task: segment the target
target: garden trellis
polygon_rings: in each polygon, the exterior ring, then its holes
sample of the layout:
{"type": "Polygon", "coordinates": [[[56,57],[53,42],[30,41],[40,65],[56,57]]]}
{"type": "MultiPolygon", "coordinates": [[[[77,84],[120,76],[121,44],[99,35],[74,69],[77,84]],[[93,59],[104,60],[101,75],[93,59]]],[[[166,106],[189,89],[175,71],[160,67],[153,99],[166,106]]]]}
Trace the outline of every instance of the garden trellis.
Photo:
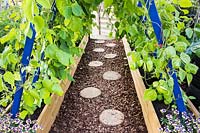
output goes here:
{"type": "MultiPolygon", "coordinates": [[[[12,104],[11,113],[13,118],[15,118],[18,113],[19,113],[20,103],[23,91],[23,87],[22,87],[26,80],[26,68],[29,64],[31,58],[31,54],[33,49],[33,46],[36,35],[36,31],[33,24],[31,22],[30,24],[30,28],[32,32],[32,38],[26,37],[25,45],[21,62],[21,66],[22,64],[20,71],[21,81],[18,81],[16,84],[16,91],[14,95],[14,99],[12,104]]],[[[55,0],[54,1],[51,8],[53,13],[53,15],[50,21],[50,25],[52,25],[55,19],[57,10],[56,8],[56,4],[55,0]]],[[[38,67],[35,72],[34,75],[32,83],[33,83],[37,82],[39,77],[40,71],[40,67],[38,67]]],[[[41,51],[41,60],[45,59],[44,58],[44,51],[41,51]]],[[[42,6],[38,4],[38,8],[41,9],[42,7],[42,6]]]]}
{"type": "MultiPolygon", "coordinates": [[[[21,63],[22,65],[20,73],[21,75],[21,81],[17,83],[17,87],[16,92],[14,96],[13,106],[12,107],[11,112],[13,115],[14,116],[18,113],[20,105],[21,96],[23,91],[22,84],[25,82],[26,78],[26,71],[23,69],[28,66],[30,58],[33,45],[36,32],[35,34],[35,30],[34,27],[31,23],[30,26],[33,32],[33,35],[31,39],[28,37],[26,37],[26,41],[25,45],[24,52],[21,63]]],[[[152,22],[152,26],[153,26],[156,37],[159,45],[160,45],[161,48],[163,43],[162,29],[162,25],[158,15],[154,0],[146,0],[146,6],[148,10],[149,16],[152,22]]],[[[168,66],[170,69],[170,73],[173,78],[174,82],[174,88],[173,90],[177,105],[180,112],[182,112],[186,111],[186,108],[184,104],[180,88],[178,82],[177,78],[176,73],[173,69],[171,60],[170,59],[168,66]]],[[[51,25],[56,15],[56,10],[55,1],[54,1],[52,6],[53,16],[50,22],[50,26],[51,25]]],[[[40,68],[37,68],[33,79],[33,83],[35,83],[38,79],[40,71],[40,68]]],[[[44,52],[42,52],[41,57],[41,61],[44,57],[44,52]]],[[[142,6],[140,2],[139,6],[142,6]]],[[[142,19],[146,19],[145,17],[142,19]]],[[[144,21],[146,20],[141,20],[144,21]]]]}
{"type": "MultiPolygon", "coordinates": [[[[155,1],[153,0],[145,0],[146,3],[146,7],[148,11],[149,16],[151,20],[152,24],[157,40],[159,46],[162,47],[163,41],[162,22],[161,24],[161,22],[156,8],[155,1]]],[[[172,65],[172,61],[170,60],[169,59],[168,66],[170,68],[170,72],[169,73],[172,77],[174,82],[174,86],[173,91],[177,106],[179,111],[182,112],[186,112],[186,109],[181,92],[181,91],[176,74],[176,72],[173,68],[172,65]]]]}
{"type": "Polygon", "coordinates": [[[23,89],[22,85],[25,83],[26,79],[26,71],[25,69],[29,64],[30,59],[33,46],[36,34],[35,28],[34,28],[33,24],[30,24],[30,27],[32,31],[32,38],[26,37],[25,45],[24,50],[23,57],[22,55],[21,66],[22,64],[20,71],[21,81],[18,82],[16,86],[16,92],[15,92],[13,104],[11,110],[11,114],[14,116],[12,117],[16,117],[16,115],[19,111],[21,98],[22,97],[23,89]]]}

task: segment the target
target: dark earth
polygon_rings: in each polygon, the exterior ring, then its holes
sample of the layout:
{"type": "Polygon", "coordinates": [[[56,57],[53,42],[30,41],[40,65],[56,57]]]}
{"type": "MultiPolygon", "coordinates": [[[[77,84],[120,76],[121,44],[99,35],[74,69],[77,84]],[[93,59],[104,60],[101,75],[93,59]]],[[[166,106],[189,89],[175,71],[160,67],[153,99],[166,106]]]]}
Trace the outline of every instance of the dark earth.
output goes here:
{"type": "Polygon", "coordinates": [[[147,133],[147,131],[144,120],[140,104],[135,90],[134,85],[129,68],[122,42],[114,41],[105,41],[108,42],[113,42],[118,44],[114,48],[107,47],[103,44],[94,44],[94,40],[91,40],[85,49],[86,53],[82,57],[75,74],[74,78],[77,82],[72,83],[68,90],[66,94],[58,115],[51,129],[50,133],[147,133]],[[106,109],[115,109],[121,111],[124,115],[125,118],[122,124],[115,126],[109,126],[102,124],[99,120],[99,114],[106,109]],[[80,96],[80,91],[87,87],[95,87],[101,90],[102,94],[96,98],[90,99],[85,99],[80,96]],[[102,75],[107,71],[111,70],[120,73],[122,77],[118,80],[114,81],[110,81],[104,80],[102,75]],[[103,62],[103,65],[99,67],[89,67],[88,64],[91,61],[95,61],[97,60],[103,62]],[[110,53],[119,55],[113,59],[107,59],[103,56],[110,53]],[[106,52],[98,53],[91,51],[95,48],[100,48],[100,47],[104,48],[106,52]]]}

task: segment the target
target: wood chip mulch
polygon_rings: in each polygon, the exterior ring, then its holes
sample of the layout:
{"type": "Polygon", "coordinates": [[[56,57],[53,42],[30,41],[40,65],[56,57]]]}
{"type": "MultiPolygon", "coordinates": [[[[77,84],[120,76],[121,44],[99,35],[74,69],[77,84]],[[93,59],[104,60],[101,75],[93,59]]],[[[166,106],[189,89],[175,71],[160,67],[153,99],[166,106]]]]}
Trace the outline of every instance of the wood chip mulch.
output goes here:
{"type": "Polygon", "coordinates": [[[132,79],[126,58],[125,52],[121,41],[108,41],[104,44],[95,44],[94,40],[90,40],[85,50],[86,52],[82,57],[75,74],[74,78],[77,82],[72,83],[68,90],[66,94],[58,115],[51,129],[50,133],[147,133],[141,108],[136,92],[134,88],[134,84],[132,79]],[[102,124],[99,120],[100,113],[107,109],[115,109],[121,111],[124,115],[124,120],[122,124],[115,126],[109,126],[102,124]],[[88,87],[95,87],[101,90],[101,95],[95,98],[90,99],[82,98],[80,95],[80,91],[88,87]],[[112,81],[108,81],[103,79],[103,74],[107,71],[115,71],[119,73],[122,77],[118,80],[112,81]],[[98,67],[89,67],[88,64],[91,61],[99,61],[103,62],[103,65],[98,67]],[[103,56],[110,53],[117,54],[117,56],[113,59],[107,59],[103,56]],[[118,43],[114,48],[104,46],[107,42],[112,43],[118,43]],[[99,53],[93,51],[94,48],[101,48],[101,47],[105,49],[105,52],[99,53]]]}

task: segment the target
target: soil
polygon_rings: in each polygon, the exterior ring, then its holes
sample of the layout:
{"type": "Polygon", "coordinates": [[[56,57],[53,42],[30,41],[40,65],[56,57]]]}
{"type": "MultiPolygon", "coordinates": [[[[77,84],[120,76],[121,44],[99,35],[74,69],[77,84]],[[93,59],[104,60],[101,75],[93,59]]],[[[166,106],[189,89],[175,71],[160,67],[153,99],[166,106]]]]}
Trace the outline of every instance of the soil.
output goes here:
{"type": "Polygon", "coordinates": [[[76,71],[74,78],[77,82],[72,83],[67,93],[66,94],[58,115],[51,129],[50,133],[147,133],[147,128],[146,128],[140,104],[135,90],[134,85],[128,65],[128,63],[125,57],[126,57],[122,42],[114,41],[105,41],[111,43],[113,42],[118,44],[114,48],[106,47],[105,44],[94,44],[94,40],[91,40],[87,46],[85,51],[86,51],[81,60],[76,71]],[[121,111],[124,115],[124,120],[122,124],[115,126],[108,126],[103,124],[99,121],[99,117],[102,112],[107,109],[115,109],[121,111]],[[82,98],[79,93],[83,89],[87,87],[95,87],[101,90],[102,94],[96,98],[90,99],[82,98]],[[115,71],[119,73],[122,77],[117,80],[108,81],[103,79],[103,74],[107,71],[115,71]],[[95,60],[102,61],[104,65],[97,67],[89,67],[88,63],[95,60]],[[110,53],[117,54],[117,57],[113,59],[107,59],[103,56],[110,53]],[[98,53],[93,51],[94,48],[100,48],[100,47],[104,48],[106,52],[98,53]]]}

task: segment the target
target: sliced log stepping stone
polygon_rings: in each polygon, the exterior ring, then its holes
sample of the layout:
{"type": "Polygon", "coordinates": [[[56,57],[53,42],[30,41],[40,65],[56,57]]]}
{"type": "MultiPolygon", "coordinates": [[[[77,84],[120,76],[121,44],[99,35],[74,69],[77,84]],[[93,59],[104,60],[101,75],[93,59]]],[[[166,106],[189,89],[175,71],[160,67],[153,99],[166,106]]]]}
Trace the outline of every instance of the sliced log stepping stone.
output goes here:
{"type": "Polygon", "coordinates": [[[113,126],[120,125],[124,120],[124,114],[121,112],[117,110],[111,109],[106,109],[108,110],[104,110],[100,115],[99,118],[100,122],[104,124],[109,126],[113,126]]]}
{"type": "Polygon", "coordinates": [[[95,43],[99,43],[100,44],[105,43],[105,40],[96,40],[95,43]]]}
{"type": "Polygon", "coordinates": [[[86,87],[88,88],[84,88],[84,89],[80,91],[80,95],[84,98],[94,98],[100,95],[101,95],[101,90],[97,89],[99,88],[91,87],[86,87]]]}
{"type": "Polygon", "coordinates": [[[109,47],[115,47],[117,45],[114,43],[107,43],[106,46],[109,47]]]}
{"type": "Polygon", "coordinates": [[[97,52],[103,52],[106,51],[102,48],[96,48],[92,51],[97,52]]]}
{"type": "Polygon", "coordinates": [[[104,65],[103,64],[103,63],[99,61],[91,61],[91,63],[90,61],[88,65],[92,67],[96,67],[104,65]]]}
{"type": "Polygon", "coordinates": [[[109,59],[114,58],[118,55],[116,54],[106,54],[104,57],[109,59]]]}
{"type": "Polygon", "coordinates": [[[121,78],[121,76],[118,72],[112,71],[108,71],[103,74],[103,79],[108,80],[117,80],[121,78]]]}

